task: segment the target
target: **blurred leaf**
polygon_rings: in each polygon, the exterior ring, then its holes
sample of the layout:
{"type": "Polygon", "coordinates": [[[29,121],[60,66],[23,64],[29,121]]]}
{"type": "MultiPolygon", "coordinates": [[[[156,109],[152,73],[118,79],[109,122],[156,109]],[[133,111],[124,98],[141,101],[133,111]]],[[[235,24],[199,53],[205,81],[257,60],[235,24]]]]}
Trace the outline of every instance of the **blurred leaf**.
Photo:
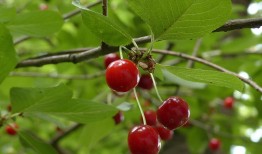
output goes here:
{"type": "Polygon", "coordinates": [[[0,25],[0,65],[1,69],[0,74],[0,82],[1,84],[4,79],[9,73],[11,71],[15,68],[17,61],[16,53],[13,45],[12,38],[7,28],[1,24],[0,25]]]}
{"type": "Polygon", "coordinates": [[[109,18],[101,14],[95,12],[91,10],[85,8],[80,4],[79,0],[74,0],[73,3],[76,6],[82,9],[82,18],[84,23],[96,36],[109,45],[113,46],[126,45],[132,42],[132,37],[127,33],[126,33],[125,29],[122,28],[112,20],[109,18]]]}
{"type": "Polygon", "coordinates": [[[113,122],[112,118],[109,118],[104,120],[90,123],[86,125],[85,126],[82,131],[80,138],[80,140],[82,144],[82,146],[86,147],[88,150],[92,150],[90,149],[97,144],[97,142],[107,135],[112,131],[115,126],[114,122],[113,122]]]}
{"type": "Polygon", "coordinates": [[[8,22],[9,21],[15,17],[16,16],[16,12],[15,8],[8,8],[0,6],[0,23],[8,22]]]}
{"type": "Polygon", "coordinates": [[[160,67],[157,69],[161,69],[162,70],[162,74],[166,70],[175,75],[183,79],[191,81],[206,83],[206,84],[224,87],[235,89],[239,91],[242,91],[244,88],[244,84],[241,80],[234,76],[223,72],[221,72],[210,70],[195,69],[185,68],[173,66],[166,66],[157,64],[156,67],[160,67]]]}
{"type": "Polygon", "coordinates": [[[46,143],[40,139],[30,133],[25,131],[21,131],[20,133],[19,131],[19,138],[21,143],[27,148],[27,147],[31,147],[36,153],[41,154],[57,154],[57,153],[54,148],[50,145],[46,143]]]}
{"type": "Polygon", "coordinates": [[[187,39],[198,38],[208,33],[217,28],[227,21],[230,16],[231,10],[231,0],[182,0],[139,0],[141,1],[133,0],[129,0],[129,4],[133,9],[151,28],[154,34],[156,39],[160,40],[175,39],[187,39]]]}
{"type": "Polygon", "coordinates": [[[65,85],[61,85],[56,87],[50,88],[11,88],[11,99],[12,105],[14,109],[13,113],[22,112],[40,112],[49,114],[69,119],[78,122],[83,123],[87,123],[92,121],[96,121],[104,119],[108,117],[112,117],[118,111],[115,107],[100,103],[88,100],[80,99],[71,99],[72,93],[65,85]]]}
{"type": "Polygon", "coordinates": [[[50,35],[60,30],[63,24],[63,20],[60,14],[54,11],[49,11],[45,10],[47,11],[35,11],[18,14],[9,24],[8,22],[8,27],[12,33],[22,34],[24,35],[40,37],[50,35]]]}

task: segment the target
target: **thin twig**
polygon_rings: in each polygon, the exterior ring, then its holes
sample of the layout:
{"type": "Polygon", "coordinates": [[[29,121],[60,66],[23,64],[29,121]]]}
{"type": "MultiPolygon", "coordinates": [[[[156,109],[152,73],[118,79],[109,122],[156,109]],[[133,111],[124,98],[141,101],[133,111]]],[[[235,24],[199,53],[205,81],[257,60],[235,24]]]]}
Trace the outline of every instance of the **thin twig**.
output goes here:
{"type": "MultiPolygon", "coordinates": [[[[258,84],[251,80],[243,77],[239,75],[236,73],[230,71],[220,66],[203,59],[196,57],[191,56],[183,53],[177,52],[172,51],[164,50],[153,49],[152,51],[156,53],[165,54],[176,56],[183,58],[192,60],[198,62],[202,63],[203,64],[211,67],[217,70],[230,74],[235,76],[244,82],[248,84],[254,88],[256,90],[261,93],[262,93],[262,86],[261,88],[258,84]]],[[[141,48],[138,50],[143,51],[147,51],[146,48],[141,48]]]]}
{"type": "Polygon", "coordinates": [[[28,77],[32,77],[49,78],[60,79],[77,80],[85,80],[99,77],[105,74],[105,71],[100,71],[102,72],[93,73],[95,74],[81,75],[72,75],[56,74],[46,74],[34,72],[12,72],[8,75],[11,76],[28,77]]]}
{"type": "Polygon", "coordinates": [[[75,131],[83,126],[83,124],[76,124],[66,130],[62,133],[55,134],[57,135],[55,136],[51,139],[50,144],[54,147],[56,147],[57,146],[59,141],[71,134],[71,133],[75,131]]]}
{"type": "MultiPolygon", "coordinates": [[[[202,38],[197,40],[193,50],[192,55],[194,57],[196,57],[200,47],[202,43],[202,38]]],[[[194,61],[193,60],[189,60],[187,64],[188,69],[189,68],[192,68],[194,64],[194,61]]]]}

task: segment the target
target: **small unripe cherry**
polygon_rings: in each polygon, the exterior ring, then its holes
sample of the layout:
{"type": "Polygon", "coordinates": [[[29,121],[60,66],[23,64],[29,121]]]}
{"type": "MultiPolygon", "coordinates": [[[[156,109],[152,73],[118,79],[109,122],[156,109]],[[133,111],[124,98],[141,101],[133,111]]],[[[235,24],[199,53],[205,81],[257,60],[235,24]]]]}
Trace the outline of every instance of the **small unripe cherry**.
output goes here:
{"type": "Polygon", "coordinates": [[[6,133],[12,136],[17,134],[18,125],[15,123],[11,123],[13,124],[6,125],[5,129],[6,133]]]}
{"type": "Polygon", "coordinates": [[[159,107],[157,111],[157,118],[160,123],[164,126],[171,130],[175,129],[185,124],[188,120],[190,115],[190,111],[188,105],[182,98],[178,97],[169,97],[168,99],[164,101],[162,105],[160,106],[159,107]]]}
{"type": "Polygon", "coordinates": [[[159,124],[159,125],[153,127],[156,129],[159,134],[161,139],[165,141],[172,139],[173,135],[173,131],[168,129],[163,126],[159,124]]]}
{"type": "Polygon", "coordinates": [[[115,122],[116,125],[120,123],[124,120],[124,116],[122,112],[120,111],[115,115],[114,114],[113,118],[115,122]]]}
{"type": "MultiPolygon", "coordinates": [[[[144,111],[144,115],[146,120],[146,124],[152,126],[156,125],[157,121],[157,115],[155,111],[153,110],[146,110],[148,111],[144,111]]],[[[140,118],[142,124],[143,122],[143,121],[142,116],[140,118]]]]}
{"type": "Polygon", "coordinates": [[[109,87],[114,90],[118,92],[126,92],[130,90],[135,87],[138,83],[140,77],[139,76],[139,71],[136,65],[132,61],[125,59],[124,60],[120,59],[115,61],[110,64],[109,65],[106,70],[106,81],[109,87]]]}
{"type": "Polygon", "coordinates": [[[107,68],[109,64],[115,61],[120,59],[120,57],[115,53],[111,53],[106,55],[105,54],[104,60],[104,64],[105,68],[107,68]]]}
{"type": "Polygon", "coordinates": [[[43,11],[48,9],[48,5],[43,3],[39,5],[39,9],[43,11]]]}
{"type": "Polygon", "coordinates": [[[230,109],[234,108],[233,107],[234,102],[234,98],[232,97],[226,97],[224,100],[224,104],[223,104],[225,108],[230,109]]]}
{"type": "Polygon", "coordinates": [[[221,145],[221,144],[220,140],[216,138],[212,138],[209,142],[209,146],[210,150],[215,151],[219,149],[221,145]]]}
{"type": "Polygon", "coordinates": [[[143,125],[139,126],[135,126],[133,129],[131,129],[128,135],[128,147],[132,154],[158,154],[159,151],[161,147],[160,137],[157,131],[152,127],[148,125],[143,125]]]}
{"type": "Polygon", "coordinates": [[[153,82],[151,77],[150,74],[143,74],[142,76],[141,74],[140,82],[139,80],[138,87],[139,87],[143,89],[148,90],[152,89],[153,85],[153,82]]]}

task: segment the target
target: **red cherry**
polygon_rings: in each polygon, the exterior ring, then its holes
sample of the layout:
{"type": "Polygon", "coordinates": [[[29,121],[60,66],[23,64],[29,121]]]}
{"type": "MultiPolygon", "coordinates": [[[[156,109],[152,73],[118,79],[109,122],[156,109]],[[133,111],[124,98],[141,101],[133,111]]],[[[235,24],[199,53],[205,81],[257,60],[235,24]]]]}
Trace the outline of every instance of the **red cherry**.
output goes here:
{"type": "Polygon", "coordinates": [[[172,139],[173,133],[173,131],[168,129],[161,125],[158,125],[154,127],[157,131],[159,134],[161,139],[165,141],[172,139]]]}
{"type": "Polygon", "coordinates": [[[225,97],[224,103],[224,107],[228,109],[232,109],[233,107],[234,102],[234,98],[232,97],[227,97],[226,99],[225,97]]]}
{"type": "Polygon", "coordinates": [[[156,130],[152,127],[148,125],[140,125],[142,126],[137,126],[135,127],[129,132],[128,137],[128,142],[129,150],[130,150],[132,154],[158,154],[159,151],[161,147],[160,137],[156,130]]]}
{"type": "Polygon", "coordinates": [[[106,69],[107,68],[109,64],[115,61],[120,59],[120,58],[117,54],[113,53],[109,53],[111,54],[107,54],[104,59],[104,64],[106,69]]]}
{"type": "Polygon", "coordinates": [[[109,87],[114,90],[118,92],[126,92],[130,90],[135,87],[138,83],[139,79],[139,71],[137,67],[132,61],[128,60],[125,59],[125,60],[120,59],[111,63],[107,68],[106,71],[106,80],[109,87]]]}
{"type": "Polygon", "coordinates": [[[153,86],[153,82],[151,76],[148,74],[143,74],[140,79],[139,83],[138,84],[139,87],[146,90],[150,90],[153,86]]]}
{"type": "Polygon", "coordinates": [[[209,148],[213,151],[215,151],[219,149],[221,145],[221,144],[220,140],[216,138],[212,138],[209,142],[209,148]]]}
{"type": "Polygon", "coordinates": [[[115,122],[115,124],[118,124],[124,120],[124,116],[122,112],[120,111],[115,115],[114,114],[113,118],[115,122]]]}
{"type": "MultiPolygon", "coordinates": [[[[155,111],[151,110],[146,110],[148,111],[144,111],[144,113],[147,125],[153,126],[156,125],[157,119],[157,115],[155,111]]],[[[142,116],[141,115],[141,119],[140,117],[141,121],[142,124],[143,122],[142,116]]]]}
{"type": "Polygon", "coordinates": [[[18,125],[14,123],[13,124],[7,125],[5,128],[6,133],[10,135],[16,135],[18,127],[18,125]]]}
{"type": "Polygon", "coordinates": [[[169,129],[172,130],[181,126],[185,124],[188,120],[190,115],[190,111],[188,105],[184,100],[179,97],[171,97],[169,98],[163,102],[163,104],[158,108],[157,113],[157,117],[159,122],[169,129]]]}

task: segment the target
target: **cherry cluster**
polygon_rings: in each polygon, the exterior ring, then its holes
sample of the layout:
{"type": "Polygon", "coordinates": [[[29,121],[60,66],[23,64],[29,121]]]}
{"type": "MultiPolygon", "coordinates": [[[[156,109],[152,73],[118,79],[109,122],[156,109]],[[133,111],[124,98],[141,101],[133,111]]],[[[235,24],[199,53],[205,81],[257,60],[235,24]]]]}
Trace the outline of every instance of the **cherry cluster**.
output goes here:
{"type": "MultiPolygon", "coordinates": [[[[158,107],[157,111],[149,110],[144,112],[145,117],[146,125],[143,124],[133,127],[130,131],[128,135],[128,143],[129,149],[132,154],[157,154],[161,147],[161,140],[167,140],[171,139],[173,134],[173,130],[187,123],[190,113],[188,105],[184,100],[179,97],[175,97],[173,96],[163,101],[162,105],[158,107]]],[[[142,75],[140,79],[139,71],[135,63],[129,60],[125,59],[121,59],[115,54],[110,54],[105,57],[106,77],[106,81],[109,87],[113,90],[119,92],[126,92],[134,88],[138,85],[140,88],[149,90],[153,87],[153,83],[150,75],[148,74],[142,75]]],[[[116,124],[120,121],[121,117],[121,112],[114,116],[116,124]]]]}

